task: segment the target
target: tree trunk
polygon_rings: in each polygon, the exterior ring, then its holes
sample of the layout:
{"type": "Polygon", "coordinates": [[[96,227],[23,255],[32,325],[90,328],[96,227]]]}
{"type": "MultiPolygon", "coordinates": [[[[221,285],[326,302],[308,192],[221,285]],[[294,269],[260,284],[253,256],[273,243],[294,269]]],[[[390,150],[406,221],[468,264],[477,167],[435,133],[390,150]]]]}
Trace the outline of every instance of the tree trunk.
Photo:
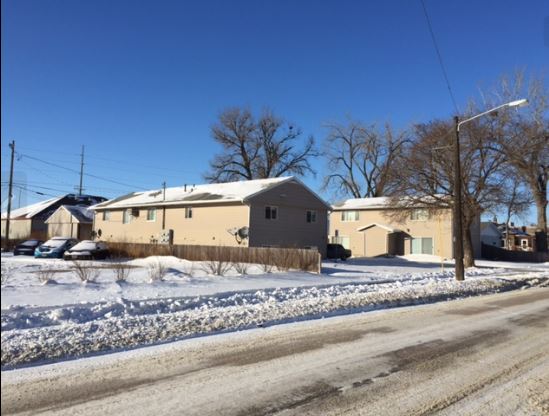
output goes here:
{"type": "Polygon", "coordinates": [[[537,227],[541,230],[545,232],[547,231],[547,208],[548,202],[546,193],[543,191],[539,191],[534,193],[534,198],[536,206],[537,216],[537,227]]]}
{"type": "Polygon", "coordinates": [[[547,235],[547,209],[548,203],[547,198],[547,194],[545,190],[538,190],[534,194],[534,198],[536,206],[537,216],[537,227],[539,230],[536,234],[536,251],[541,252],[545,252],[548,250],[547,235]]]}
{"type": "Polygon", "coordinates": [[[471,221],[467,221],[464,217],[463,243],[464,255],[464,268],[475,267],[474,256],[474,249],[470,229],[471,225],[471,221]]]}

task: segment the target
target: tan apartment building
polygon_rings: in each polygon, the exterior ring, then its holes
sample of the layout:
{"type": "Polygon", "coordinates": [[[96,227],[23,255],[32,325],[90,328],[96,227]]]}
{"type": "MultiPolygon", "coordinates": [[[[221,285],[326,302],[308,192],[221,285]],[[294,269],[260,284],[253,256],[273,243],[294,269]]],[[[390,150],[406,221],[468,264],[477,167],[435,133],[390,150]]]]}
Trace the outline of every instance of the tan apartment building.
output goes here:
{"type": "MultiPolygon", "coordinates": [[[[450,209],[433,212],[424,207],[420,206],[406,213],[391,206],[389,198],[379,197],[375,198],[349,199],[333,206],[329,221],[329,240],[333,243],[339,243],[351,250],[354,257],[372,257],[386,255],[428,254],[448,259],[453,258],[453,249],[452,214],[450,209]]],[[[479,226],[474,226],[472,232],[476,256],[480,257],[480,239],[479,226]]]]}
{"type": "Polygon", "coordinates": [[[94,206],[94,231],[102,240],[109,241],[149,243],[159,242],[171,229],[171,241],[175,244],[236,246],[241,245],[255,247],[267,246],[278,247],[316,247],[324,256],[326,249],[328,225],[328,213],[330,206],[294,176],[259,180],[177,187],[129,194],[94,206]]]}

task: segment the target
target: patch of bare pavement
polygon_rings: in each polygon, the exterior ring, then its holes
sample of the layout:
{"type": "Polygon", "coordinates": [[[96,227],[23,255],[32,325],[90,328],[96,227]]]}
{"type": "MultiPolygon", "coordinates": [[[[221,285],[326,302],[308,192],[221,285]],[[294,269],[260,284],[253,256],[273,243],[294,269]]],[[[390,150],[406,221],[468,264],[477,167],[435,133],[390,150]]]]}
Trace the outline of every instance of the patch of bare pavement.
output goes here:
{"type": "Polygon", "coordinates": [[[36,414],[127,415],[170,414],[201,415],[385,415],[549,415],[549,331],[547,325],[549,306],[549,287],[524,290],[428,305],[359,314],[194,339],[135,351],[39,367],[2,372],[1,414],[36,414]]]}

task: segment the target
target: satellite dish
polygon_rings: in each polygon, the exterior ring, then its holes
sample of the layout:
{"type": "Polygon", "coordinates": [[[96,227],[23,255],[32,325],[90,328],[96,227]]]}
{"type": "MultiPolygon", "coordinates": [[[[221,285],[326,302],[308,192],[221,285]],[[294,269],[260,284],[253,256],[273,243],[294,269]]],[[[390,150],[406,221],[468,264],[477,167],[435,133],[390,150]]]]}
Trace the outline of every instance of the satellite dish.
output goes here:
{"type": "Polygon", "coordinates": [[[245,226],[246,227],[241,227],[237,232],[238,237],[242,238],[240,239],[244,239],[248,238],[249,234],[249,227],[245,226]]]}

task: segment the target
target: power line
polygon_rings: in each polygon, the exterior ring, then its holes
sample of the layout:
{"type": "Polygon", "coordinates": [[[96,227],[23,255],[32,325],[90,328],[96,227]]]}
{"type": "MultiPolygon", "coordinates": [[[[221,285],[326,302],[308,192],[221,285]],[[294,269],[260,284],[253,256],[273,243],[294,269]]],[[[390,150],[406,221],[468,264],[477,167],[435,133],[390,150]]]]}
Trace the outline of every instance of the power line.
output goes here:
{"type": "MultiPolygon", "coordinates": [[[[147,188],[140,187],[121,182],[116,181],[96,175],[90,174],[85,172],[84,175],[90,177],[108,182],[109,182],[134,189],[147,190],[147,188]]],[[[81,173],[77,170],[69,168],[56,164],[25,154],[18,153],[18,155],[46,164],[75,173],[79,174],[81,173]]]]}
{"type": "Polygon", "coordinates": [[[438,59],[441,68],[447,87],[449,94],[455,110],[457,115],[459,113],[459,109],[451,87],[449,79],[442,57],[432,26],[426,6],[424,0],[420,0],[422,5],[423,10],[428,26],[429,30],[433,43],[438,59]]]}
{"type": "MultiPolygon", "coordinates": [[[[196,174],[195,171],[184,170],[165,167],[166,166],[156,166],[139,163],[139,170],[133,169],[121,169],[119,165],[124,165],[133,167],[137,166],[135,162],[129,162],[126,160],[120,160],[101,157],[90,154],[86,152],[86,166],[92,166],[104,169],[109,169],[134,173],[140,173],[152,176],[177,178],[181,179],[184,174],[196,174]],[[88,161],[91,159],[113,163],[114,165],[91,163],[88,161]],[[162,172],[160,173],[144,172],[143,168],[154,171],[154,170],[162,172]],[[165,171],[173,172],[175,174],[166,175],[165,171]]],[[[31,148],[25,147],[22,149],[27,149],[26,155],[32,156],[35,153],[41,154],[45,152],[64,154],[81,157],[81,153],[54,152],[50,150],[40,150],[36,148],[31,148]]],[[[73,160],[61,159],[57,158],[53,159],[48,157],[48,161],[66,164],[73,164],[77,167],[78,160],[73,160]]]]}
{"type": "Polygon", "coordinates": [[[23,190],[29,192],[44,196],[49,196],[57,198],[60,195],[55,195],[34,190],[28,188],[20,185],[14,185],[16,184],[12,185],[15,187],[23,190]]]}
{"type": "MultiPolygon", "coordinates": [[[[112,192],[120,194],[121,193],[127,193],[128,189],[107,188],[99,186],[100,187],[91,185],[86,187],[86,189],[97,189],[99,190],[112,192]]],[[[32,186],[37,185],[57,185],[62,184],[64,183],[54,182],[32,181],[26,181],[22,182],[18,182],[24,184],[28,184],[32,186]]],[[[71,187],[73,186],[69,184],[68,184],[64,184],[71,187]]],[[[34,168],[28,165],[31,169],[35,169],[34,168]]],[[[44,173],[43,171],[40,172],[44,173]]]]}

